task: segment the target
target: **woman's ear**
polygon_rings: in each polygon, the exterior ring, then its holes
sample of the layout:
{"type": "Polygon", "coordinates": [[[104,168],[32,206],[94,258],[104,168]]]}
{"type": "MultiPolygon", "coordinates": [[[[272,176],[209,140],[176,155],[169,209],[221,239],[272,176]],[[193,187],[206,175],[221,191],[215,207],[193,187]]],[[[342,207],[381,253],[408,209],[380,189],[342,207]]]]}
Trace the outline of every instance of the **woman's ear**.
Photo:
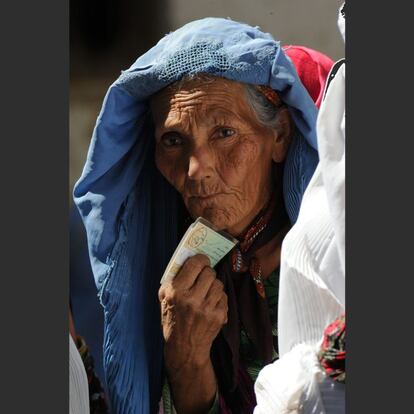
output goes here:
{"type": "Polygon", "coordinates": [[[276,127],[274,131],[274,136],[272,154],[272,158],[274,162],[279,163],[284,161],[286,157],[289,146],[291,141],[293,128],[292,125],[292,121],[287,107],[282,107],[279,111],[277,115],[277,123],[276,127]]]}

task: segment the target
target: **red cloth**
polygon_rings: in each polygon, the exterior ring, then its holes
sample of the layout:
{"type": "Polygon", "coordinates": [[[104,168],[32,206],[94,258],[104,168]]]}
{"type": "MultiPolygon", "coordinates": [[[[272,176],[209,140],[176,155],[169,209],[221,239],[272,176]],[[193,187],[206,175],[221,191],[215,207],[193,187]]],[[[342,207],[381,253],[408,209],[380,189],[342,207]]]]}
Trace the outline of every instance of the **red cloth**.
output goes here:
{"type": "Polygon", "coordinates": [[[324,89],[328,74],[334,63],[329,57],[315,50],[302,46],[288,45],[283,47],[284,52],[292,61],[302,82],[318,108],[319,108],[322,101],[324,89]]]}

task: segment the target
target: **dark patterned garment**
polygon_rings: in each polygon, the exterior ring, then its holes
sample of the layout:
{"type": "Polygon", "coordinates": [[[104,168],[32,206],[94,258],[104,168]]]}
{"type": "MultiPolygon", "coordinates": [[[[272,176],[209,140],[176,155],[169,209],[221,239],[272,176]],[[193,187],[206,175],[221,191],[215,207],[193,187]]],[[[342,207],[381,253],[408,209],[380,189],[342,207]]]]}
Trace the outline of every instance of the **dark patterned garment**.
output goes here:
{"type": "Polygon", "coordinates": [[[345,348],[345,314],[343,314],[329,325],[324,332],[323,342],[319,354],[319,361],[326,374],[336,381],[341,383],[345,383],[345,359],[346,355],[345,348]]]}

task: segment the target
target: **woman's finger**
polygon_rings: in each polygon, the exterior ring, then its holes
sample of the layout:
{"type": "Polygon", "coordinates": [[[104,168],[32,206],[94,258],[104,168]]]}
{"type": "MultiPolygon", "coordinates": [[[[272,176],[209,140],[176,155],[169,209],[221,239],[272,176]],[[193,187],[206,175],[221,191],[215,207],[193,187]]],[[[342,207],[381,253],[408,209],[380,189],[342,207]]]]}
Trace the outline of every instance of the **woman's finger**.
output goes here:
{"type": "Polygon", "coordinates": [[[207,266],[210,266],[210,260],[206,255],[198,254],[191,257],[186,260],[182,267],[174,278],[171,282],[172,286],[177,289],[190,289],[203,269],[207,266]]]}

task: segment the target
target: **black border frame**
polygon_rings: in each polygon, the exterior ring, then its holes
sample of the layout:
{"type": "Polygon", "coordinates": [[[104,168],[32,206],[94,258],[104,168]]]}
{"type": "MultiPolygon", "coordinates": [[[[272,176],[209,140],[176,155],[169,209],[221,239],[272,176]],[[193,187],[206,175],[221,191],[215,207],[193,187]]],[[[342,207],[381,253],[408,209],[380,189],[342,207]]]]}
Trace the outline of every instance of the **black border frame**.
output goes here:
{"type": "Polygon", "coordinates": [[[1,324],[2,412],[47,413],[69,412],[68,365],[69,244],[68,239],[68,147],[69,124],[68,120],[69,72],[69,1],[47,1],[39,2],[10,2],[2,4],[0,31],[2,58],[1,68],[2,136],[1,166],[2,176],[1,196],[2,218],[2,257],[0,314],[1,324]]]}
{"type": "MultiPolygon", "coordinates": [[[[68,407],[68,222],[68,112],[69,78],[69,1],[3,3],[1,16],[2,62],[1,67],[3,115],[2,132],[2,178],[3,260],[0,308],[2,335],[1,348],[3,381],[2,406],[6,412],[47,413],[65,412],[68,407]]],[[[411,15],[401,0],[393,3],[347,1],[347,68],[347,407],[349,413],[411,412],[411,368],[410,341],[412,290],[408,284],[412,275],[412,255],[413,203],[409,198],[412,191],[412,134],[404,121],[412,119],[410,59],[411,15]]]]}

